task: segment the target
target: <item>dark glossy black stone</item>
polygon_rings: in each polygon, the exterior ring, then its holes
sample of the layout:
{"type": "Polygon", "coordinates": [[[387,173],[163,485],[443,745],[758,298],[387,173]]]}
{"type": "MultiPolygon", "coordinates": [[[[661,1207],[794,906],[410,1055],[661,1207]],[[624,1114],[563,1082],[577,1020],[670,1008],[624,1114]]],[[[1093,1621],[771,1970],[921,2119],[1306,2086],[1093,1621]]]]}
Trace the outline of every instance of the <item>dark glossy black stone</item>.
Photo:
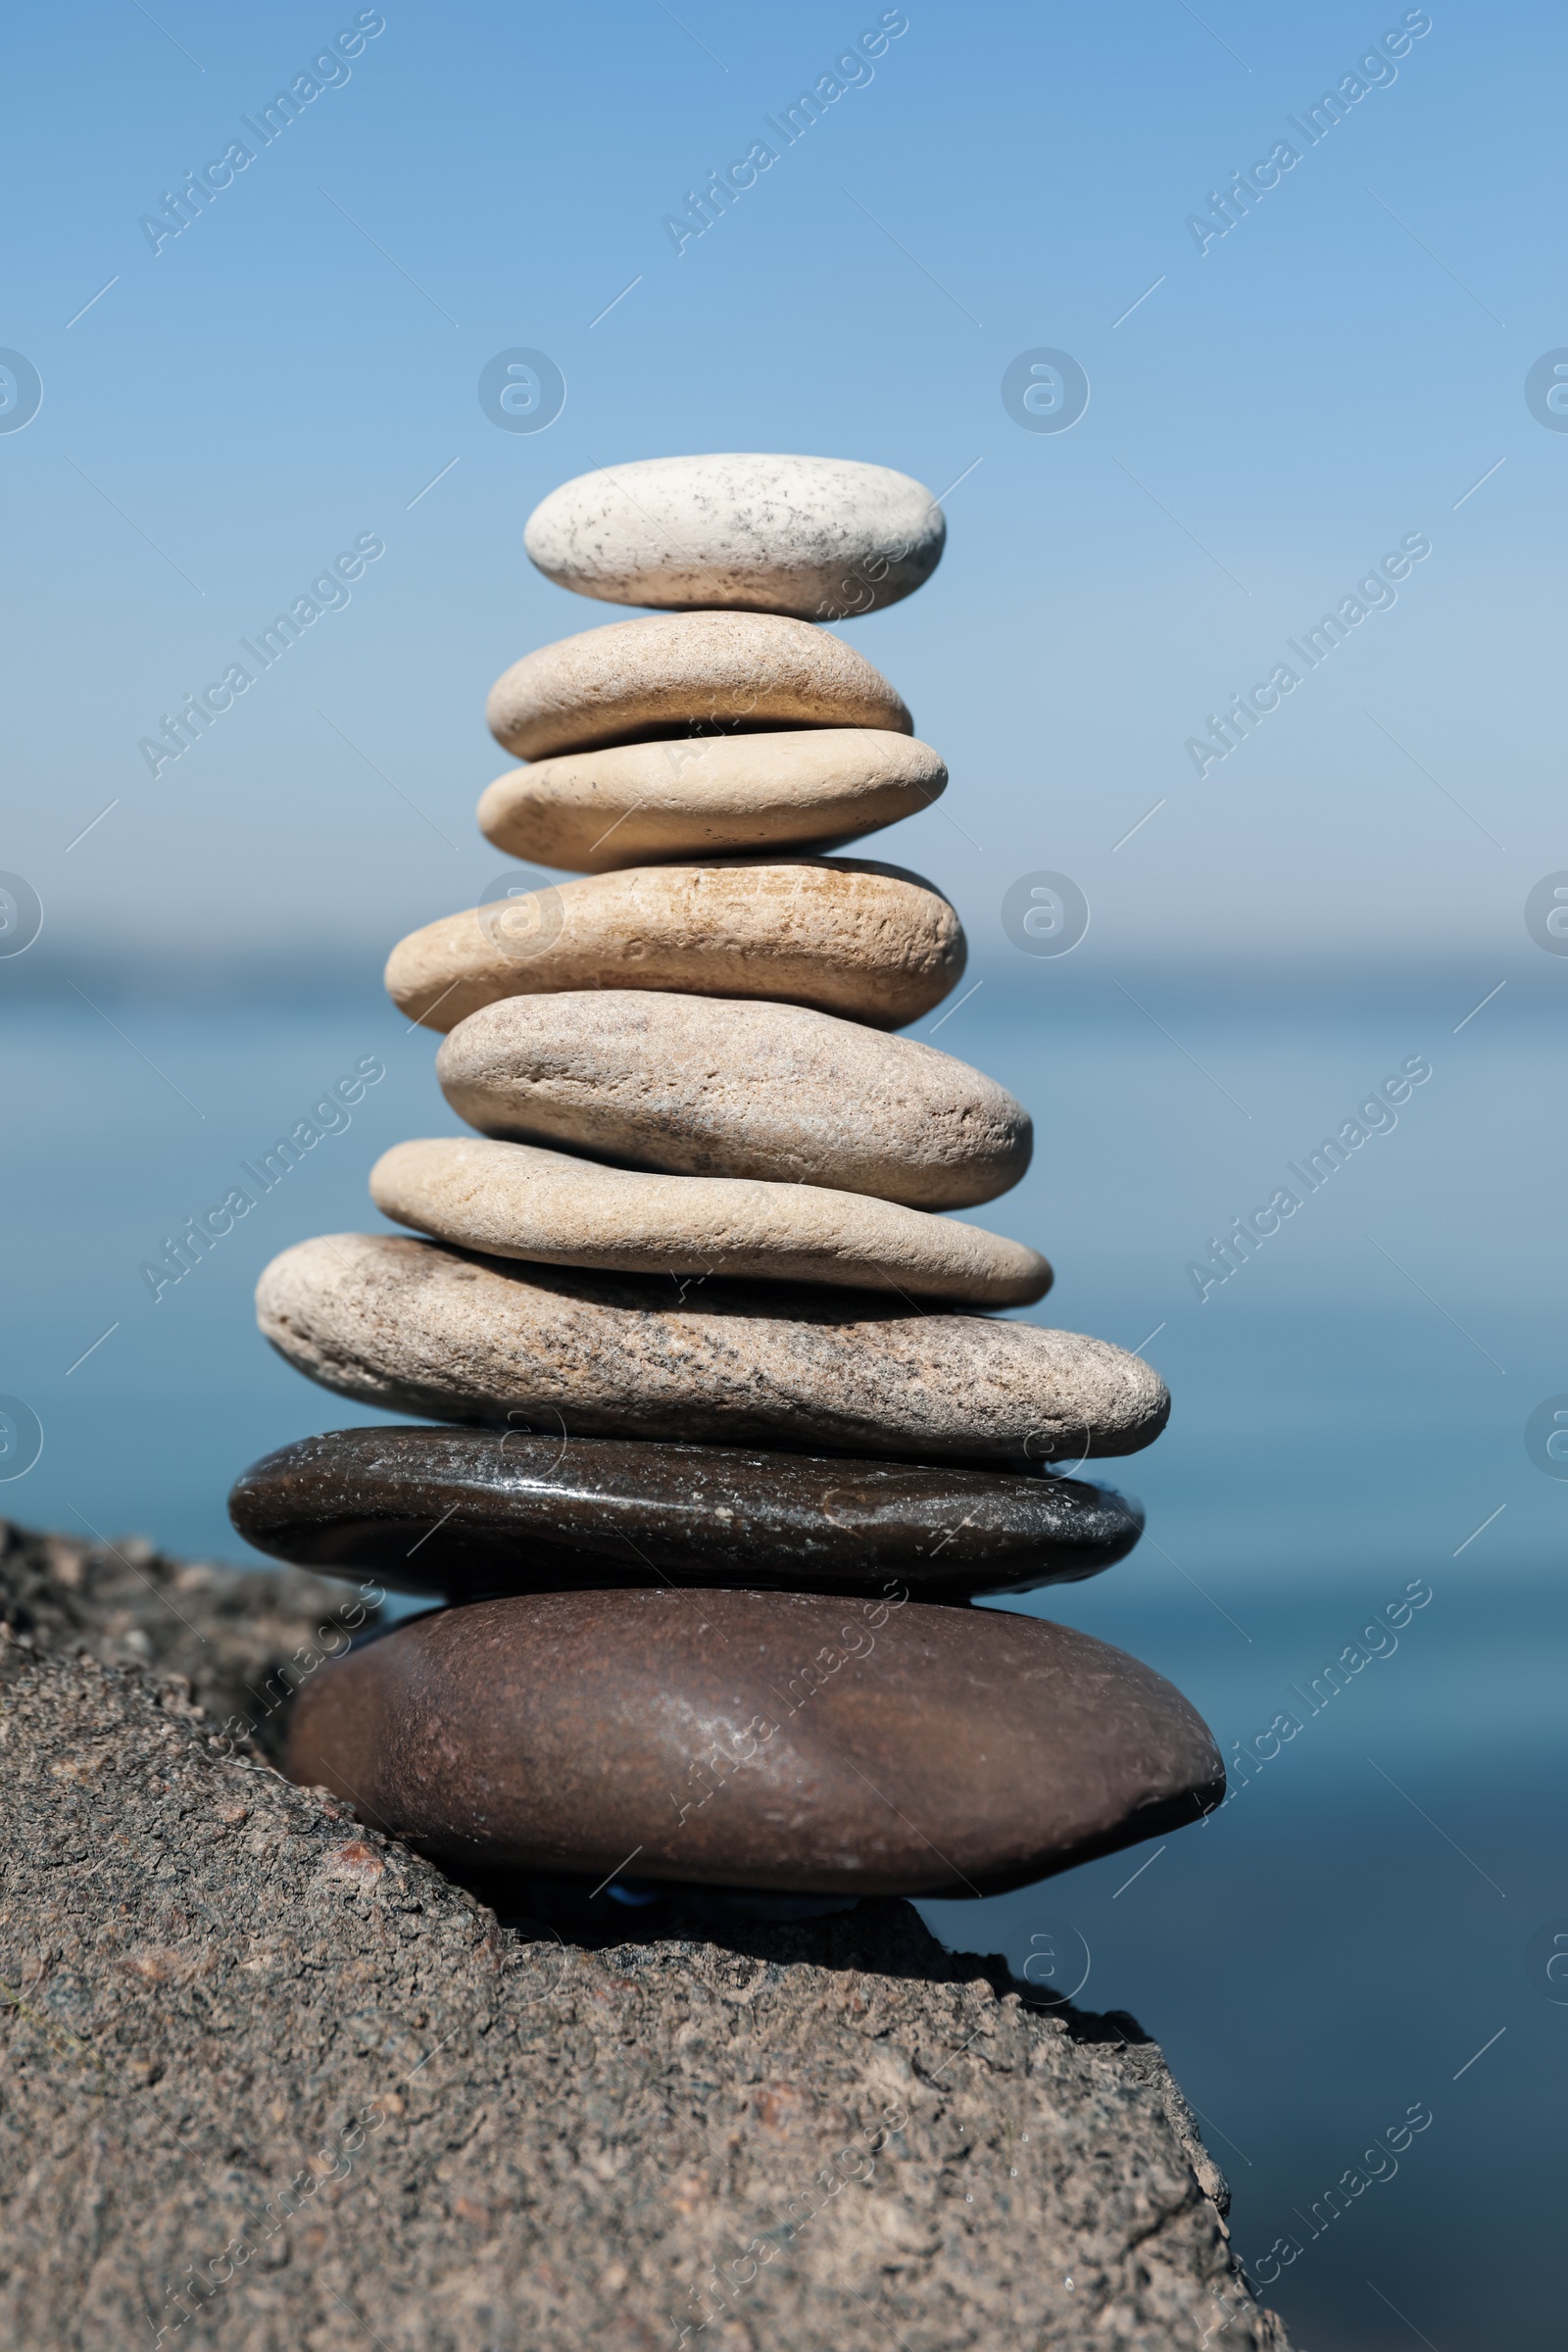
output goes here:
{"type": "Polygon", "coordinates": [[[456,1598],[576,1588],[665,1584],[868,1592],[902,1583],[912,1597],[953,1600],[1086,1578],[1126,1555],[1142,1533],[1142,1514],[1109,1491],[1073,1480],[956,1466],[596,1438],[561,1439],[445,1425],[343,1430],[301,1441],[264,1458],[241,1475],[228,1499],[233,1526],[255,1547],[299,1564],[346,1574],[370,1570],[393,1589],[456,1598]]]}

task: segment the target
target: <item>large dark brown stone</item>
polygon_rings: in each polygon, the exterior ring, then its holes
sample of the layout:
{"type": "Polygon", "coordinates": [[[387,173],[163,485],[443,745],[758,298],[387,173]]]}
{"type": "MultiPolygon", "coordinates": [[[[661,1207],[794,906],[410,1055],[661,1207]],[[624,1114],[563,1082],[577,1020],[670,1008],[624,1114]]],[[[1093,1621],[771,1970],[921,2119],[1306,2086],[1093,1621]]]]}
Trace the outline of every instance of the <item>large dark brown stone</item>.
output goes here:
{"type": "Polygon", "coordinates": [[[298,1564],[342,1574],[369,1571],[395,1589],[461,1599],[580,1586],[683,1584],[880,1592],[897,1580],[916,1598],[959,1599],[971,1593],[1020,1592],[1092,1575],[1127,1554],[1141,1534],[1142,1516],[1113,1494],[1083,1482],[981,1470],[665,1444],[421,1426],[342,1430],[293,1443],[249,1467],[228,1497],[233,1526],[255,1547],[298,1564]]]}
{"type": "Polygon", "coordinates": [[[1224,1769],[1207,1730],[1181,1693],[1144,1664],[1081,1632],[1014,1614],[893,1605],[813,1594],[650,1590],[544,1594],[486,1601],[411,1621],[319,1671],[299,1695],[287,1749],[291,1777],[351,1799],[363,1818],[441,1857],[475,1865],[840,1894],[974,1894],[1001,1891],[1197,1819],[1223,1795],[1224,1769]]]}

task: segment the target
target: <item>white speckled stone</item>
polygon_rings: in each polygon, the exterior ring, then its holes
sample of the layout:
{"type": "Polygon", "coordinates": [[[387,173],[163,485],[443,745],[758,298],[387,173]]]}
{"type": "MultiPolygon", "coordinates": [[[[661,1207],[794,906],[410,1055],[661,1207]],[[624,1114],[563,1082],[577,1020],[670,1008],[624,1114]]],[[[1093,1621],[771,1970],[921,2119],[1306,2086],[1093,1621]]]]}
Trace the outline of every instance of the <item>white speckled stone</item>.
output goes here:
{"type": "Polygon", "coordinates": [[[636,461],[585,474],[561,485],[534,510],[524,533],[526,552],[541,571],[567,590],[606,601],[668,610],[726,609],[788,614],[810,620],[837,620],[899,601],[926,581],[941,558],[947,529],[941,508],[919,481],[881,466],[835,459],[786,455],[719,454],[636,461]]]}
{"type": "Polygon", "coordinates": [[[637,867],[570,881],[441,919],[400,941],[386,965],[385,986],[403,1012],[432,1028],[447,1031],[474,1011],[501,999],[607,987],[793,1001],[886,1028],[902,1027],[934,1007],[959,980],[967,954],[963,931],[951,905],[917,877],[871,862],[803,860],[637,867]]]}
{"type": "Polygon", "coordinates": [[[528,760],[638,739],[773,729],[785,726],[868,727],[913,734],[912,718],[896,691],[864,658],[835,635],[795,618],[772,614],[704,611],[614,622],[545,646],[514,664],[493,686],[486,706],[489,729],[513,756],[528,760]]]}
{"type": "Polygon", "coordinates": [[[929,745],[877,727],[801,729],[635,744],[539,760],[512,770],[487,788],[478,805],[479,827],[496,846],[518,858],[583,873],[604,872],[659,860],[840,844],[898,821],[932,805],[949,781],[946,765],[929,745]]]}
{"type": "Polygon", "coordinates": [[[1159,1434],[1170,1409],[1165,1386],[1143,1359],[1093,1338],[965,1313],[932,1313],[860,1292],[796,1294],[783,1316],[772,1285],[710,1281],[679,1301],[667,1281],[474,1257],[411,1237],[343,1234],[296,1244],[265,1269],[256,1294],[262,1332],[301,1372],[357,1400],[434,1419],[503,1421],[512,1413],[569,1432],[733,1444],[799,1445],[933,1459],[1075,1459],[1136,1451],[1159,1434]]]}
{"type": "Polygon", "coordinates": [[[704,1279],[716,1275],[881,1289],[993,1308],[1034,1303],[1050,1289],[1051,1268],[1038,1251],[976,1227],[861,1195],[795,1184],[632,1172],[525,1145],[461,1136],[406,1142],[385,1152],[370,1172],[370,1196],[383,1214],[439,1240],[492,1255],[622,1272],[704,1279]]]}
{"type": "Polygon", "coordinates": [[[791,1004],[608,990],[504,1001],[472,1014],[447,1037],[437,1055],[437,1076],[453,1108],[473,1127],[498,1138],[568,1147],[600,1157],[668,1173],[743,1177],[859,1193],[928,1210],[966,1207],[994,1199],[1018,1182],[1029,1164],[1033,1128],[1024,1107],[995,1081],[935,1048],[791,1004]]]}

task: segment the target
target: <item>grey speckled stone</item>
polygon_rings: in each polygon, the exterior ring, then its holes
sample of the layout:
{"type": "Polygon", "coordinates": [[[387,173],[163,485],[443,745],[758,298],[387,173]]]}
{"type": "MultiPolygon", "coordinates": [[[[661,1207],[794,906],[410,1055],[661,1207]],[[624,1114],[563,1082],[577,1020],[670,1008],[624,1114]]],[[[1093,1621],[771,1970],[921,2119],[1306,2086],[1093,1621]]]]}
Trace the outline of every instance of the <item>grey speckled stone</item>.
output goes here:
{"type": "Polygon", "coordinates": [[[342,1233],[293,1246],[264,1270],[256,1295],[260,1329],[297,1369],[356,1400],[437,1419],[504,1422],[510,1413],[548,1428],[553,1417],[573,1433],[808,1446],[928,1459],[1064,1460],[1136,1451],[1158,1436],[1170,1409],[1164,1384],[1141,1358],[1094,1338],[963,1314],[927,1314],[864,1293],[799,1292],[781,1316],[770,1285],[715,1281],[681,1291],[672,1283],[466,1256],[430,1242],[342,1233]]]}
{"type": "Polygon", "coordinates": [[[648,1589],[510,1596],[421,1617],[324,1666],[298,1698],[286,1749],[289,1776],[352,1799],[362,1816],[442,1859],[606,1879],[635,1862],[638,1878],[808,1893],[958,1896],[999,1892],[1193,1823],[1223,1799],[1225,1773],[1208,1730],[1181,1693],[1149,1667],[1084,1633],[1030,1617],[800,1593],[648,1589]]]}
{"type": "Polygon", "coordinates": [[[402,1011],[435,1030],[448,1030],[479,1008],[508,998],[613,987],[795,1002],[879,1027],[901,1027],[935,1007],[962,975],[967,953],[963,930],[950,903],[920,878],[894,867],[864,861],[793,859],[635,867],[566,882],[440,919],[404,938],[389,956],[384,983],[402,1011]]]}
{"type": "MultiPolygon", "coordinates": [[[[0,2180],[7,2218],[0,2339],[34,2352],[162,2341],[253,2352],[375,2342],[400,2352],[664,2352],[684,2326],[717,2352],[885,2352],[895,2328],[911,2343],[1082,2352],[1086,2309],[1106,2352],[1289,2352],[1281,2324],[1256,2305],[1223,2231],[1227,2188],[1158,2050],[1128,2016],[1050,2009],[999,1960],[944,1951],[905,1903],[877,1900],[807,1925],[753,1925],[680,1891],[641,1912],[491,1884],[503,1915],[336,1805],[213,1746],[216,1726],[156,1675],[1,1643],[9,1801],[0,1851],[0,1979],[24,1996],[0,2008],[7,2103],[0,2180]],[[174,2298],[195,2265],[209,2282],[207,2310],[174,2298]]],[[[224,1674],[252,1669],[221,1649],[233,1628],[176,1563],[148,1558],[147,1625],[199,1625],[224,1674]]],[[[315,1618],[299,1613],[289,1644],[311,1642],[315,1618]]],[[[85,1548],[50,1539],[65,1571],[85,1548]]]]}
{"type": "Polygon", "coordinates": [[[959,1208],[992,1200],[1018,1182],[1029,1164],[1033,1127],[1023,1106],[992,1079],[932,1047],[793,1005],[610,990],[496,1003],[454,1028],[437,1054],[437,1074],[452,1107],[473,1127],[505,1139],[565,1146],[606,1158],[678,1174],[743,1177],[830,1187],[928,1209],[959,1208]]]}
{"type": "Polygon", "coordinates": [[[634,461],[582,475],[558,487],[533,511],[523,535],[529,559],[553,581],[577,593],[616,603],[666,609],[732,609],[791,614],[807,619],[836,619],[895,603],[924,583],[941,558],[947,528],[933,494],[911,477],[877,465],[813,456],[717,454],[634,461]]]}
{"type": "Polygon", "coordinates": [[[509,772],[487,787],[478,804],[479,828],[497,847],[519,858],[579,872],[602,872],[662,859],[716,857],[843,842],[891,824],[933,805],[949,781],[945,763],[930,747],[905,735],[871,727],[822,727],[626,745],[534,761],[509,772]]]}
{"type": "Polygon", "coordinates": [[[240,1535],[262,1551],[337,1575],[370,1571],[394,1589],[463,1599],[529,1591],[630,1584],[725,1585],[887,1593],[906,1588],[912,1598],[956,1602],[975,1593],[1017,1592],[1096,1574],[1127,1554],[1143,1530],[1142,1512],[1108,1490],[1071,1479],[972,1468],[674,1444],[423,1425],[336,1430],[296,1442],[249,1466],[230,1491],[229,1514],[240,1535]]]}
{"type": "Polygon", "coordinates": [[[787,726],[860,726],[913,734],[912,720],[900,696],[863,657],[840,639],[804,621],[772,614],[704,612],[619,621],[547,645],[514,664],[492,688],[486,708],[491,732],[515,757],[529,760],[631,740],[787,726]]]}
{"type": "MultiPolygon", "coordinates": [[[[113,1542],[85,1543],[58,1535],[35,1536],[0,1519],[0,1659],[7,1640],[41,1649],[85,1650],[109,1668],[145,1670],[182,1682],[215,1720],[275,1758],[290,1699],[306,1666],[341,1649],[353,1635],[376,1627],[384,1594],[369,1578],[354,1589],[294,1570],[259,1570],[170,1558],[144,1538],[118,1533],[113,1542]]],[[[334,1577],[356,1573],[338,1564],[334,1577]]]]}
{"type": "Polygon", "coordinates": [[[631,1172],[534,1147],[477,1138],[439,1138],[402,1143],[381,1156],[370,1173],[370,1195],[383,1215],[466,1250],[532,1261],[633,1273],[702,1278],[718,1275],[878,1289],[994,1308],[1035,1303],[1051,1286],[1052,1268],[1035,1250],[976,1227],[861,1195],[800,1185],[631,1172]]]}

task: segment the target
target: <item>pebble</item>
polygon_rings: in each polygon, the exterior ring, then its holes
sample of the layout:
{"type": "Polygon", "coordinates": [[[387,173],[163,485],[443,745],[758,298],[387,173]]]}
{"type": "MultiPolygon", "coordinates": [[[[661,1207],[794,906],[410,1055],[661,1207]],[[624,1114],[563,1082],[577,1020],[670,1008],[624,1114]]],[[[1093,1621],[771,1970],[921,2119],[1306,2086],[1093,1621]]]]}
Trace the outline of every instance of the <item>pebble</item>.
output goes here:
{"type": "Polygon", "coordinates": [[[440,1046],[435,1067],[449,1103],[472,1127],[505,1140],[551,1144],[665,1173],[755,1178],[860,1193],[929,1210],[972,1206],[1007,1191],[1026,1171],[1032,1147],[1032,1125],[1022,1105],[992,1079],[934,1048],[794,1005],[608,990],[497,1003],[464,1021],[440,1046]]]}
{"type": "Polygon", "coordinates": [[[639,618],[606,625],[545,646],[514,664],[492,688],[486,708],[491,733],[515,757],[529,760],[627,741],[800,726],[863,727],[913,734],[912,718],[893,687],[846,642],[804,621],[776,614],[704,612],[639,618]]]}
{"type": "Polygon", "coordinates": [[[666,1280],[469,1256],[429,1241],[351,1233],[295,1244],[265,1268],[256,1293],[261,1331],[301,1372],[361,1402],[431,1419],[503,1423],[512,1415],[575,1434],[809,1447],[928,1459],[1046,1462],[1132,1452],[1153,1440],[1169,1415],[1165,1386],[1142,1359],[1098,1339],[964,1313],[933,1313],[871,1292],[797,1291],[783,1315],[771,1285],[715,1279],[686,1293],[666,1280]]]}
{"type": "Polygon", "coordinates": [[[523,538],[530,560],[554,582],[576,593],[614,603],[674,610],[706,608],[791,614],[807,620],[837,619],[895,603],[920,586],[936,568],[947,530],[940,505],[917,480],[881,466],[818,457],[743,454],[649,459],[593,471],[560,485],[532,512],[523,538]]]}
{"type": "Polygon", "coordinates": [[[633,867],[568,881],[445,917],[406,937],[392,952],[384,975],[388,993],[409,1017],[441,1032],[502,999],[604,988],[787,1000],[883,1028],[898,1028],[933,1009],[960,979],[968,954],[962,928],[950,903],[917,876],[872,862],[797,859],[633,867]]]}
{"type": "Polygon", "coordinates": [[[478,805],[479,829],[501,850],[522,859],[578,872],[601,872],[662,859],[715,857],[779,848],[800,849],[852,840],[918,812],[936,800],[948,784],[947,766],[932,749],[911,737],[873,727],[828,727],[628,745],[536,761],[509,772],[487,788],[478,805]]]}
{"type": "Polygon", "coordinates": [[[715,1275],[872,1289],[995,1308],[1034,1303],[1049,1291],[1053,1270],[1037,1250],[976,1227],[856,1193],[754,1180],[631,1172],[532,1146],[475,1138],[440,1138],[397,1144],[376,1162],[369,1179],[371,1198],[385,1216],[466,1250],[524,1260],[675,1278],[683,1291],[715,1275]]]}
{"type": "Polygon", "coordinates": [[[1111,1492],[1078,1480],[890,1461],[462,1428],[380,1426],[332,1432],[290,1444],[247,1469],[228,1496],[231,1521],[246,1542],[277,1558],[334,1573],[373,1573],[391,1588],[461,1600],[521,1591],[630,1584],[734,1585],[881,1592],[906,1587],[913,1598],[955,1600],[976,1593],[1019,1592],[1095,1574],[1130,1552],[1143,1529],[1142,1514],[1111,1492]]]}
{"type": "Polygon", "coordinates": [[[809,1593],[646,1590],[543,1593],[487,1600],[410,1621],[311,1676],[296,1700],[286,1758],[291,1778],[349,1799],[362,1820],[447,1862],[606,1879],[633,1868],[638,1879],[831,1894],[957,1896],[998,1892],[1196,1821],[1223,1796],[1224,1771],[1208,1730],[1180,1691],[1147,1666],[1076,1630],[1007,1612],[936,1608],[809,1593]]]}

